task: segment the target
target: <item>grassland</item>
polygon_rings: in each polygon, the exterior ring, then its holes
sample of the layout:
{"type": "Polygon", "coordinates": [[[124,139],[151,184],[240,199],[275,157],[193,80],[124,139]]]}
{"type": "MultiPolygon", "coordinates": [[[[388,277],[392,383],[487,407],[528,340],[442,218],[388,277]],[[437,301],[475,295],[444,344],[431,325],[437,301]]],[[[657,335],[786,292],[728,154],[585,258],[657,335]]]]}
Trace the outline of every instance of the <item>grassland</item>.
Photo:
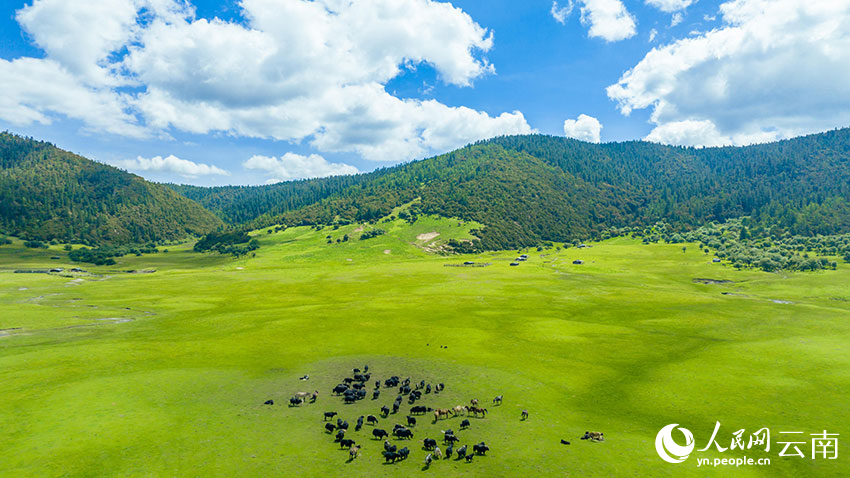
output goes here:
{"type": "MultiPolygon", "coordinates": [[[[291,228],[277,233],[255,232],[262,245],[255,257],[235,258],[192,253],[190,245],[171,247],[168,253],[121,258],[115,267],[85,267],[88,275],[13,274],[15,268],[72,267],[61,249],[28,250],[18,243],[0,248],[0,476],[397,476],[415,474],[442,476],[848,476],[850,470],[840,445],[838,460],[779,458],[778,431],[847,433],[850,380],[850,267],[842,264],[836,271],[790,274],[737,271],[712,261],[694,245],[643,245],[631,239],[614,239],[585,248],[530,250],[528,262],[509,267],[516,251],[445,257],[424,251],[449,238],[464,239],[477,224],[423,217],[412,226],[399,220],[378,224],[387,234],[358,241],[357,225],[333,229],[291,228]],[[446,383],[445,393],[422,400],[423,405],[447,407],[479,397],[491,413],[459,434],[465,443],[487,442],[493,451],[471,463],[438,462],[423,471],[421,441],[448,427],[458,430],[459,418],[432,424],[425,416],[418,421],[409,461],[383,466],[380,442],[369,439],[370,427],[348,436],[363,444],[362,456],[351,463],[323,430],[321,412],[335,410],[351,423],[393,401],[395,392],[384,389],[381,398],[344,406],[329,390],[353,369],[368,363],[376,378],[393,375],[446,383]],[[755,450],[695,453],[687,462],[673,466],[660,460],[653,445],[658,429],[675,422],[693,431],[699,449],[707,442],[717,420],[722,424],[719,440],[727,447],[735,430],[769,427],[774,441],[769,454],[755,450]],[[709,469],[696,467],[695,457],[746,457],[770,457],[771,466],[709,469]],[[284,406],[291,393],[319,389],[318,403],[292,408],[284,406]],[[586,430],[603,431],[608,441],[594,444],[577,438],[586,430]],[[444,267],[466,261],[492,264],[487,267],[444,267]],[[719,284],[697,283],[694,277],[733,281],[719,284]],[[488,404],[499,393],[505,397],[501,408],[488,404]],[[430,232],[441,233],[431,241],[416,238],[430,232]],[[122,271],[156,269],[152,274],[130,274],[122,271]],[[522,408],[531,413],[528,421],[518,420],[522,408]],[[346,233],[350,241],[335,243],[346,233]]],[[[401,414],[380,422],[387,429],[404,420],[401,414]]]]}

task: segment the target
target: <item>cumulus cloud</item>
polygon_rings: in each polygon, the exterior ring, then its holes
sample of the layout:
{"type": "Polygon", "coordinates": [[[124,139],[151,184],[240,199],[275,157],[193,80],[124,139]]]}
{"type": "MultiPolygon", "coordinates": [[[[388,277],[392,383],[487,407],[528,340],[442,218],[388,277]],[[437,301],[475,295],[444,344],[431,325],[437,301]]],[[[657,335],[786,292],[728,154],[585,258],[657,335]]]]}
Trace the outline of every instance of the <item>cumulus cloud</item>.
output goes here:
{"type": "Polygon", "coordinates": [[[773,140],[850,125],[850,82],[845,81],[850,73],[850,3],[824,0],[733,0],[720,5],[722,27],[651,50],[641,61],[607,89],[608,96],[617,102],[622,113],[628,115],[632,110],[651,108],[651,121],[657,126],[648,138],[654,141],[693,145],[744,144],[773,140]]]}
{"type": "Polygon", "coordinates": [[[565,24],[568,18],[572,12],[574,5],[573,0],[567,0],[566,5],[560,6],[557,1],[552,1],[552,6],[550,12],[553,17],[557,21],[562,24],[565,24]]]}
{"type": "Polygon", "coordinates": [[[581,9],[581,22],[589,28],[587,36],[601,38],[608,42],[620,41],[636,35],[636,22],[634,17],[620,0],[583,0],[583,5],[581,9]]]}
{"type": "Polygon", "coordinates": [[[669,27],[671,28],[676,26],[680,24],[684,19],[684,15],[680,12],[679,12],[672,14],[671,21],[669,27]]]}
{"type": "Polygon", "coordinates": [[[667,13],[672,13],[677,11],[686,9],[689,6],[697,2],[699,0],[645,0],[645,3],[667,13]]]}
{"type": "Polygon", "coordinates": [[[342,163],[330,163],[320,155],[314,154],[306,156],[288,152],[279,158],[257,155],[252,157],[243,163],[243,167],[249,170],[256,170],[264,172],[270,177],[267,183],[273,183],[288,180],[355,174],[359,172],[356,167],[342,163]]]}
{"type": "Polygon", "coordinates": [[[601,123],[595,118],[581,113],[576,120],[569,119],[564,122],[564,132],[565,136],[588,142],[596,143],[600,143],[600,135],[602,127],[601,123]]]}
{"type": "Polygon", "coordinates": [[[34,123],[49,124],[53,121],[52,113],[59,114],[82,120],[87,130],[100,131],[131,137],[144,137],[149,135],[147,129],[139,124],[135,116],[128,112],[128,97],[106,88],[95,88],[87,86],[77,77],[71,74],[58,63],[49,59],[18,58],[12,61],[0,60],[0,118],[16,125],[26,125],[34,123]]]}
{"type": "Polygon", "coordinates": [[[184,177],[191,178],[201,176],[210,176],[214,175],[227,176],[231,173],[213,165],[198,163],[192,161],[179,158],[173,155],[166,156],[168,157],[157,156],[150,158],[145,158],[140,156],[133,160],[126,160],[118,162],[117,165],[131,171],[162,172],[176,173],[184,177]]]}
{"type": "MultiPolygon", "coordinates": [[[[636,35],[636,21],[634,17],[626,8],[621,0],[576,0],[580,5],[581,23],[588,28],[588,36],[594,38],[601,38],[608,42],[620,41],[636,35]]],[[[568,0],[564,6],[559,5],[557,1],[553,1],[550,13],[554,19],[563,25],[572,12],[575,4],[573,0],[568,0]]]]}
{"type": "Polygon", "coordinates": [[[190,4],[182,0],[106,0],[99,2],[37,0],[17,13],[17,20],[46,55],[45,59],[26,58],[0,64],[19,78],[29,73],[25,67],[55,70],[60,78],[80,92],[76,104],[55,106],[55,94],[39,94],[43,85],[18,85],[0,98],[0,118],[21,123],[50,121],[53,113],[80,120],[90,129],[118,134],[155,135],[174,129],[194,133],[225,132],[233,135],[310,143],[325,150],[354,152],[372,160],[397,161],[461,145],[491,135],[532,132],[521,112],[494,115],[435,102],[395,97],[383,88],[389,81],[422,64],[431,65],[444,83],[464,87],[496,71],[484,56],[493,46],[493,34],[456,6],[431,0],[241,0],[243,22],[197,19],[190,4]],[[107,114],[89,114],[85,106],[94,103],[107,114]]]}
{"type": "Polygon", "coordinates": [[[710,120],[686,120],[666,123],[656,127],[645,139],[649,141],[682,146],[692,145],[711,146],[717,146],[728,145],[732,143],[731,138],[722,135],[710,120]]]}

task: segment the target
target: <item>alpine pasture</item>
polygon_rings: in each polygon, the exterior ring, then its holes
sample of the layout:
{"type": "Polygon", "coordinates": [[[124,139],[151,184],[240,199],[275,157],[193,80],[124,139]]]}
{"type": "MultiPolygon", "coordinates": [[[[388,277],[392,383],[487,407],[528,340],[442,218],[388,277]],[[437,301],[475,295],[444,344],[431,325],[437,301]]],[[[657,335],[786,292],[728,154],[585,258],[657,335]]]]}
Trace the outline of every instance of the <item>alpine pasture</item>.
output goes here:
{"type": "MultiPolygon", "coordinates": [[[[326,228],[295,227],[276,232],[254,231],[261,245],[254,258],[192,253],[191,243],[169,247],[169,252],[120,258],[115,266],[99,267],[70,263],[60,246],[45,250],[24,249],[19,242],[0,247],[0,476],[592,476],[846,476],[850,471],[842,448],[849,416],[850,360],[845,345],[850,339],[850,269],[792,274],[740,271],[714,262],[694,245],[640,244],[639,240],[616,238],[584,248],[508,251],[459,256],[434,254],[441,241],[464,238],[478,225],[424,216],[412,225],[400,220],[378,223],[387,233],[360,241],[361,225],[326,228]],[[724,447],[737,429],[841,433],[838,460],[778,458],[776,448],[701,452],[707,458],[770,457],[771,466],[703,468],[692,459],[676,466],[661,461],[653,447],[657,431],[673,422],[691,429],[701,449],[719,420],[724,447]],[[373,401],[371,383],[394,375],[447,386],[440,394],[427,394],[415,404],[447,409],[477,399],[490,413],[460,430],[461,416],[434,422],[430,413],[418,417],[413,440],[390,440],[411,450],[409,459],[384,465],[382,440],[372,439],[370,424],[355,433],[354,422],[393,403],[398,389],[386,389],[373,401]],[[434,438],[444,450],[441,431],[451,427],[465,445],[486,442],[491,451],[472,460],[436,460],[426,469],[422,439],[434,438]],[[348,405],[330,390],[356,368],[369,364],[368,397],[348,405]],[[362,447],[354,461],[324,428],[323,412],[335,411],[352,426],[345,435],[362,447]],[[317,402],[287,407],[293,393],[319,391],[317,402]],[[15,269],[65,268],[58,274],[15,274],[15,269]],[[604,432],[605,442],[578,439],[587,431],[604,432]],[[518,266],[509,265],[522,252],[530,257],[518,266]],[[445,267],[470,261],[487,267],[445,267]],[[82,267],[87,273],[65,273],[72,267],[82,267]],[[498,394],[505,398],[499,407],[491,402],[498,394]]],[[[405,397],[399,413],[379,420],[378,429],[405,423],[410,408],[405,397]]]]}

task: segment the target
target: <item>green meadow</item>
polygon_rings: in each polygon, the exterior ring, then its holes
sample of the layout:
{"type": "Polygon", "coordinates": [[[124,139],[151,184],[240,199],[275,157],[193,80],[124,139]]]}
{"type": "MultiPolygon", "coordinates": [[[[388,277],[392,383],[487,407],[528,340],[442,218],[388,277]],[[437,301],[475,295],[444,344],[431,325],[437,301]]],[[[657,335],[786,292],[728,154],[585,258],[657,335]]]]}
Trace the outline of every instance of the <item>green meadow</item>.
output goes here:
{"type": "MultiPolygon", "coordinates": [[[[114,266],[100,267],[71,263],[60,246],[45,250],[24,249],[19,241],[0,250],[0,476],[500,476],[848,476],[850,472],[843,440],[850,440],[848,400],[850,389],[850,266],[814,273],[770,273],[737,270],[713,261],[695,245],[640,244],[639,240],[617,238],[581,248],[524,249],[529,261],[510,267],[518,250],[449,257],[432,252],[445,240],[467,238],[477,224],[423,217],[411,225],[399,220],[374,225],[255,231],[261,246],[252,258],[193,253],[189,243],[153,255],[120,257],[114,266]],[[385,466],[381,441],[371,439],[371,425],[354,433],[354,421],[393,403],[397,390],[383,389],[379,400],[368,398],[347,406],[330,389],[367,363],[375,381],[393,375],[447,385],[440,395],[428,394],[416,405],[447,408],[478,398],[489,411],[486,418],[472,418],[469,430],[459,430],[460,417],[432,423],[432,415],[419,416],[412,441],[392,441],[412,450],[408,460],[385,466]],[[771,448],[696,452],[682,464],[665,464],[655,451],[656,432],[674,422],[694,433],[697,449],[704,447],[719,420],[719,444],[728,448],[736,430],[771,429],[771,448]],[[437,461],[425,469],[422,438],[440,438],[444,429],[452,428],[466,445],[485,441],[492,451],[471,461],[437,461]],[[323,428],[324,411],[336,411],[352,425],[346,436],[362,445],[360,457],[352,461],[323,428]],[[810,433],[840,433],[838,460],[811,459],[810,433]],[[806,457],[780,457],[780,431],[804,431],[806,457]],[[770,466],[697,467],[696,459],[746,457],[771,459],[770,466]],[[288,407],[288,400],[296,391],[320,391],[317,403],[288,407]],[[21,274],[14,270],[81,266],[87,273],[21,274]],[[597,443],[578,439],[586,431],[603,431],[606,441],[597,443]],[[358,235],[377,226],[387,233],[364,241],[358,235]],[[447,267],[469,261],[487,267],[447,267]],[[505,396],[501,407],[491,404],[496,394],[505,396]]],[[[380,419],[379,429],[404,421],[410,407],[405,398],[399,414],[380,419]]]]}

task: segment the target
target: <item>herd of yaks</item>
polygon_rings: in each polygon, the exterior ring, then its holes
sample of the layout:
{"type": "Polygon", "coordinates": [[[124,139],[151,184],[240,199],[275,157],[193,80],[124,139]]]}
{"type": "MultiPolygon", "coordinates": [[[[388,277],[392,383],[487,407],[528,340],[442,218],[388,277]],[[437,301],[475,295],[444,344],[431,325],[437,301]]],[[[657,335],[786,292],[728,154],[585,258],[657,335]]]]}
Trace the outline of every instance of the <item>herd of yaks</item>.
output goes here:
{"type": "MultiPolygon", "coordinates": [[[[395,424],[391,434],[397,439],[413,439],[413,431],[407,427],[416,426],[416,415],[433,412],[433,423],[452,416],[485,417],[488,412],[487,408],[479,407],[478,399],[472,399],[469,405],[459,405],[452,408],[433,408],[419,405],[410,407],[410,415],[406,416],[407,426],[395,424]]],[[[445,453],[439,448],[436,439],[428,438],[423,439],[423,449],[429,452],[425,459],[425,466],[429,467],[434,460],[449,459],[456,454],[456,460],[465,460],[471,463],[476,455],[485,455],[491,449],[483,441],[472,446],[472,452],[466,444],[455,450],[455,446],[460,440],[451,429],[442,431],[443,441],[446,446],[445,453]]],[[[404,396],[408,395],[408,404],[412,405],[422,398],[422,394],[439,393],[446,387],[442,382],[433,386],[422,380],[412,388],[410,378],[402,380],[397,376],[393,376],[383,381],[384,387],[389,388],[399,387],[399,393],[393,404],[392,411],[393,415],[399,411],[404,396]]],[[[342,395],[345,403],[352,403],[367,397],[366,385],[371,379],[368,364],[362,369],[353,368],[353,377],[347,377],[331,390],[336,396],[342,395]]],[[[349,427],[348,422],[338,417],[335,424],[329,421],[339,414],[334,411],[323,413],[324,429],[329,434],[333,434],[341,448],[348,448],[350,461],[359,456],[361,447],[352,439],[346,439],[345,434],[349,427]]],[[[386,463],[394,463],[408,458],[410,451],[407,446],[399,448],[388,441],[390,433],[383,429],[373,428],[372,433],[373,439],[384,440],[384,449],[382,453],[386,463]]],[[[289,399],[289,407],[295,407],[305,403],[315,403],[319,394],[318,390],[311,392],[298,392],[289,399]]],[[[378,425],[378,419],[375,415],[359,416],[356,422],[354,430],[359,431],[365,423],[369,425],[378,425]]],[[[604,435],[598,432],[586,432],[581,440],[604,441],[604,435]]],[[[374,381],[372,400],[378,399],[380,395],[381,381],[374,381]]],[[[380,415],[386,419],[391,413],[390,407],[382,406],[380,415]]],[[[465,429],[471,426],[469,419],[465,417],[460,423],[460,428],[465,429]]],[[[502,404],[503,395],[493,398],[493,405],[498,406],[502,404]]],[[[526,420],[529,415],[527,410],[521,410],[521,420],[526,420]]],[[[274,405],[273,400],[266,400],[265,405],[274,405]]],[[[562,440],[563,445],[570,443],[562,440]]]]}

